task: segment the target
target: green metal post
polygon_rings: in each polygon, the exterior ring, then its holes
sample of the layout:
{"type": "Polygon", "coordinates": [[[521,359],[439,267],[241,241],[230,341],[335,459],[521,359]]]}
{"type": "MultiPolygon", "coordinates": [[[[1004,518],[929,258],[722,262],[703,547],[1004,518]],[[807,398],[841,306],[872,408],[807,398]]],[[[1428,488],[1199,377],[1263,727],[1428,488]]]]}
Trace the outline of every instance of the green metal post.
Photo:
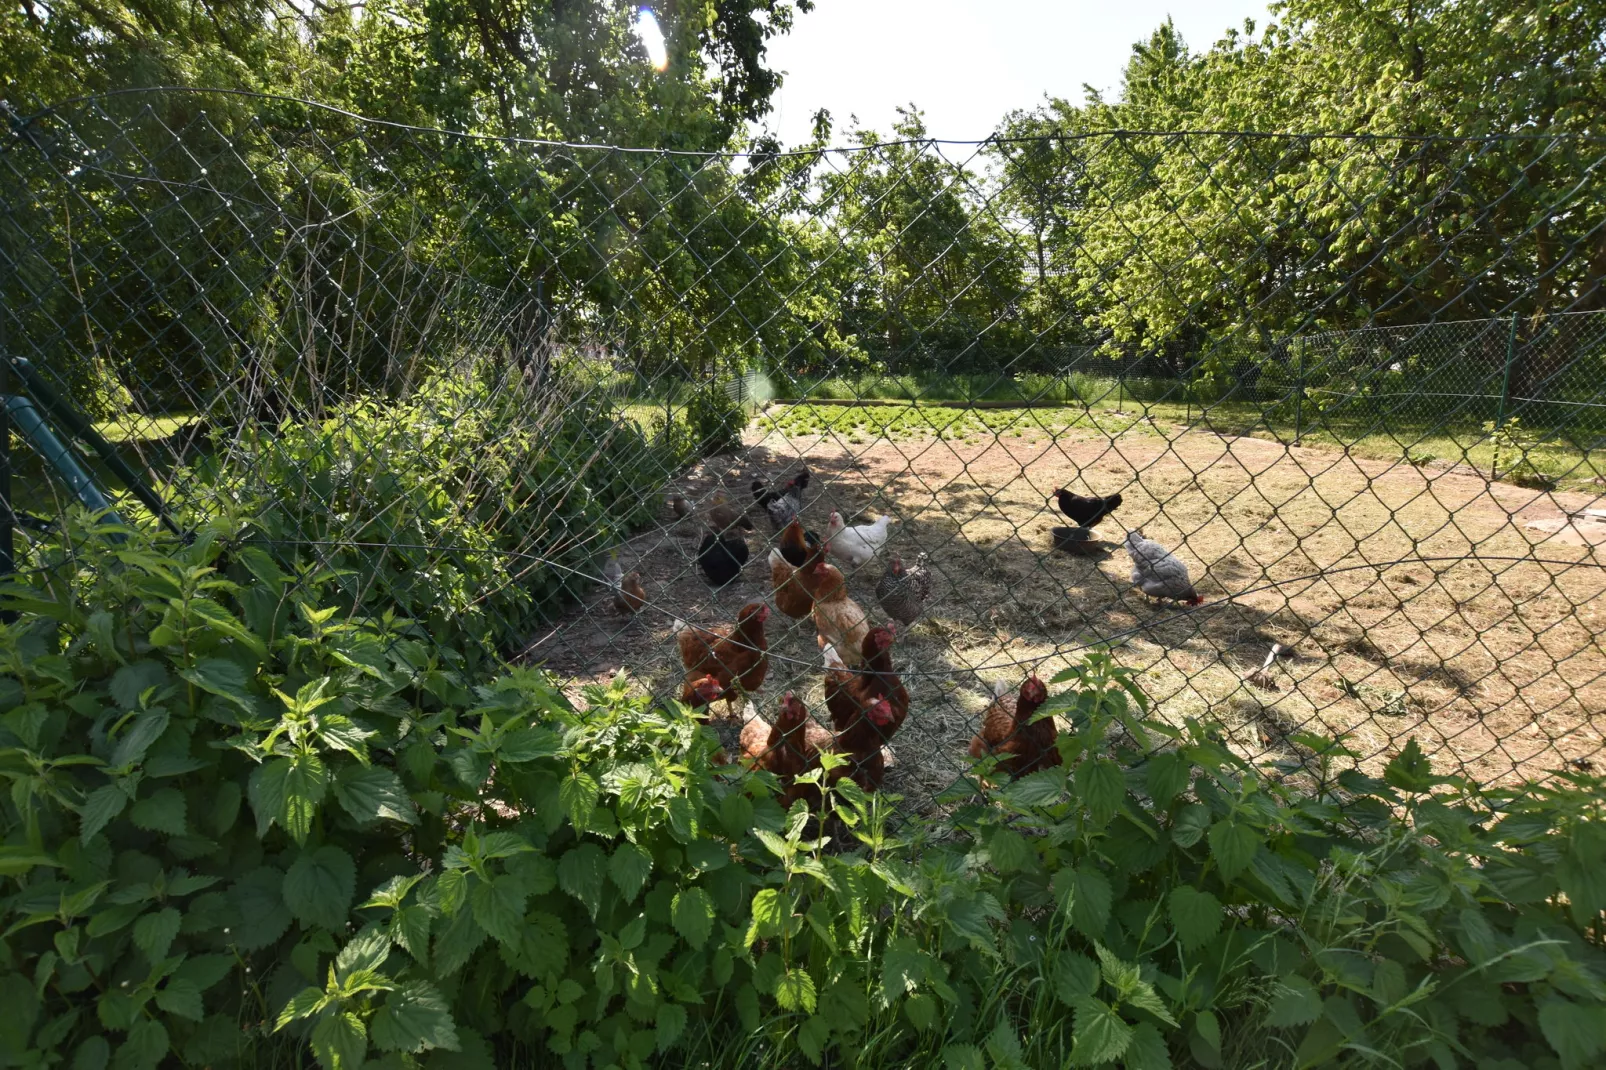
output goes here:
{"type": "Polygon", "coordinates": [[[1511,373],[1514,360],[1517,331],[1517,315],[1513,313],[1509,329],[1507,349],[1504,367],[1501,391],[1497,412],[1497,418],[1495,423],[1497,430],[1504,425],[1509,395],[1511,373]]]}

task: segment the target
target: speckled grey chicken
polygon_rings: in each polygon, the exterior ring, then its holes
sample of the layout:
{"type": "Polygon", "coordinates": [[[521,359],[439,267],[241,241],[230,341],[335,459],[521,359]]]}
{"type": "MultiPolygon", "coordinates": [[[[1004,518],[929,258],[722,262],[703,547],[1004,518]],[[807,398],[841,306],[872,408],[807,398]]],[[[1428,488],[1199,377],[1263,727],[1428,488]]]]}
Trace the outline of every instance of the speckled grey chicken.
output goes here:
{"type": "MultiPolygon", "coordinates": [[[[898,555],[893,555],[883,576],[877,584],[876,593],[880,606],[890,617],[905,625],[912,624],[922,613],[931,591],[932,581],[929,571],[921,564],[906,568],[898,555]]],[[[923,562],[925,554],[918,559],[923,562]]]]}
{"type": "Polygon", "coordinates": [[[1127,533],[1124,545],[1133,563],[1131,582],[1149,598],[1168,599],[1190,605],[1199,605],[1204,601],[1194,589],[1186,565],[1160,544],[1145,538],[1139,530],[1127,533]]]}

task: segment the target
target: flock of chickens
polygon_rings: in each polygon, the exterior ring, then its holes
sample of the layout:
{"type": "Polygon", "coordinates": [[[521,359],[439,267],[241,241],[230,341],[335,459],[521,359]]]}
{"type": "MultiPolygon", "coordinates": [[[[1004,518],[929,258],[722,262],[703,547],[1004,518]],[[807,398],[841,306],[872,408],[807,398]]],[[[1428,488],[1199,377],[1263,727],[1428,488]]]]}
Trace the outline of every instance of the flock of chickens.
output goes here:
{"type": "MultiPolygon", "coordinates": [[[[820,765],[824,752],[839,755],[826,780],[848,777],[868,793],[882,788],[888,761],[886,744],[909,716],[909,694],[893,667],[892,653],[898,627],[918,620],[931,593],[931,575],[921,562],[909,567],[893,553],[875,589],[877,602],[891,622],[873,626],[868,612],[850,595],[844,573],[826,559],[832,556],[857,570],[885,550],[893,519],[884,515],[873,522],[848,527],[839,511],[830,512],[823,539],[802,525],[803,498],[812,475],[807,466],[774,489],[758,479],[751,484],[755,506],[766,514],[779,539],[768,555],[773,607],[795,621],[812,620],[822,658],[829,728],[814,719],[794,692],[783,695],[773,724],[752,712],[739,732],[742,762],[776,775],[783,789],[783,806],[801,800],[814,808],[822,798],[818,784],[797,779],[820,765]]],[[[770,666],[765,626],[773,609],[765,600],[744,604],[734,621],[705,626],[674,620],[674,632],[684,673],[680,701],[710,717],[714,704],[724,702],[729,716],[762,688],[770,666]]],[[[1053,716],[1034,717],[1048,696],[1043,681],[1029,675],[1014,695],[1000,685],[968,750],[973,758],[995,757],[999,772],[1014,778],[1060,762],[1053,716]]],[[[721,588],[737,579],[751,556],[744,532],[755,529],[751,519],[718,492],[700,512],[704,528],[696,559],[711,584],[721,588]]],[[[1184,564],[1163,547],[1134,530],[1123,542],[1132,563],[1131,582],[1148,597],[1200,604],[1184,564]]],[[[1057,548],[1082,554],[1100,547],[1092,527],[1121,505],[1121,495],[1086,497],[1058,489],[1053,499],[1075,526],[1052,529],[1057,548]]],[[[603,571],[617,609],[634,615],[647,603],[640,572],[626,573],[612,556],[603,571]]],[[[671,494],[667,502],[678,519],[699,515],[681,495],[671,494]]]]}

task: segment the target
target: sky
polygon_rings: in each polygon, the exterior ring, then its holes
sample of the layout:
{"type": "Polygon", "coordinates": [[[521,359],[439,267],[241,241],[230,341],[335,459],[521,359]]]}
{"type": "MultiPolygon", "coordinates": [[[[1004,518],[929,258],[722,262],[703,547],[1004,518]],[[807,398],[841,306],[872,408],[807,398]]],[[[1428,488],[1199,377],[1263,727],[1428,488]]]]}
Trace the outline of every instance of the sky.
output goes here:
{"type": "Polygon", "coordinates": [[[788,72],[768,122],[788,146],[809,139],[811,115],[821,107],[831,110],[834,124],[833,143],[844,144],[850,113],[871,129],[888,132],[899,104],[915,103],[925,112],[929,133],[941,139],[978,140],[987,137],[1007,111],[1038,105],[1046,94],[1082,102],[1084,82],[1114,95],[1133,43],[1146,37],[1170,14],[1191,51],[1203,51],[1247,17],[1256,18],[1257,29],[1268,20],[1265,2],[1254,0],[817,0],[813,12],[797,16],[792,32],[769,42],[768,66],[788,72]]]}

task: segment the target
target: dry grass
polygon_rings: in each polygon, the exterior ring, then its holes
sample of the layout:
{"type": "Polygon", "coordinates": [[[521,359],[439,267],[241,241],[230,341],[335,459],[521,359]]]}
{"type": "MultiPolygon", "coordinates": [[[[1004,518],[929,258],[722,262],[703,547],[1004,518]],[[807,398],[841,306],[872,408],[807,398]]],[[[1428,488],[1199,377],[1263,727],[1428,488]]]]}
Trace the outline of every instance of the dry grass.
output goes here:
{"type": "MultiPolygon", "coordinates": [[[[1360,459],[1337,451],[1145,426],[1111,437],[1095,427],[1065,427],[963,442],[918,435],[850,442],[829,433],[789,437],[770,423],[749,431],[743,460],[718,459],[691,472],[680,488],[696,499],[721,486],[743,501],[750,478],[783,475],[804,457],[816,473],[804,519],[819,531],[832,507],[867,518],[885,510],[898,518],[890,548],[909,558],[925,550],[937,583],[926,616],[899,638],[897,660],[912,694],[913,714],[895,741],[891,786],[921,805],[968,766],[965,746],[996,678],[1017,684],[1029,666],[1045,679],[1092,643],[1113,643],[1118,660],[1135,668],[1162,718],[1213,720],[1246,756],[1298,757],[1289,736],[1303,729],[1341,734],[1374,765],[1416,735],[1442,768],[1455,766],[1484,781],[1506,780],[1597,756],[1606,730],[1606,650],[1601,641],[1605,546],[1560,523],[1567,513],[1598,504],[1585,494],[1546,494],[1488,482],[1467,470],[1360,459]],[[1207,604],[1193,609],[1151,607],[1127,583],[1127,555],[1114,546],[1127,528],[1140,528],[1187,560],[1207,604]],[[1103,531],[1114,552],[1102,558],[1072,558],[1051,551],[1049,494],[1058,485],[1126,497],[1103,531]],[[1274,641],[1294,648],[1271,672],[1275,692],[1244,684],[1274,641]]],[[[624,667],[660,695],[679,685],[670,618],[728,621],[745,601],[768,597],[767,523],[755,514],[754,559],[732,589],[712,593],[695,567],[696,523],[674,523],[665,510],[663,525],[620,548],[625,567],[642,569],[654,608],[632,622],[613,614],[601,594],[532,643],[531,657],[572,678],[596,679],[624,667]]],[[[772,616],[772,669],[760,700],[767,714],[782,691],[794,689],[823,714],[813,629],[772,616]]],[[[850,577],[850,589],[872,614],[880,559],[850,577]]]]}

